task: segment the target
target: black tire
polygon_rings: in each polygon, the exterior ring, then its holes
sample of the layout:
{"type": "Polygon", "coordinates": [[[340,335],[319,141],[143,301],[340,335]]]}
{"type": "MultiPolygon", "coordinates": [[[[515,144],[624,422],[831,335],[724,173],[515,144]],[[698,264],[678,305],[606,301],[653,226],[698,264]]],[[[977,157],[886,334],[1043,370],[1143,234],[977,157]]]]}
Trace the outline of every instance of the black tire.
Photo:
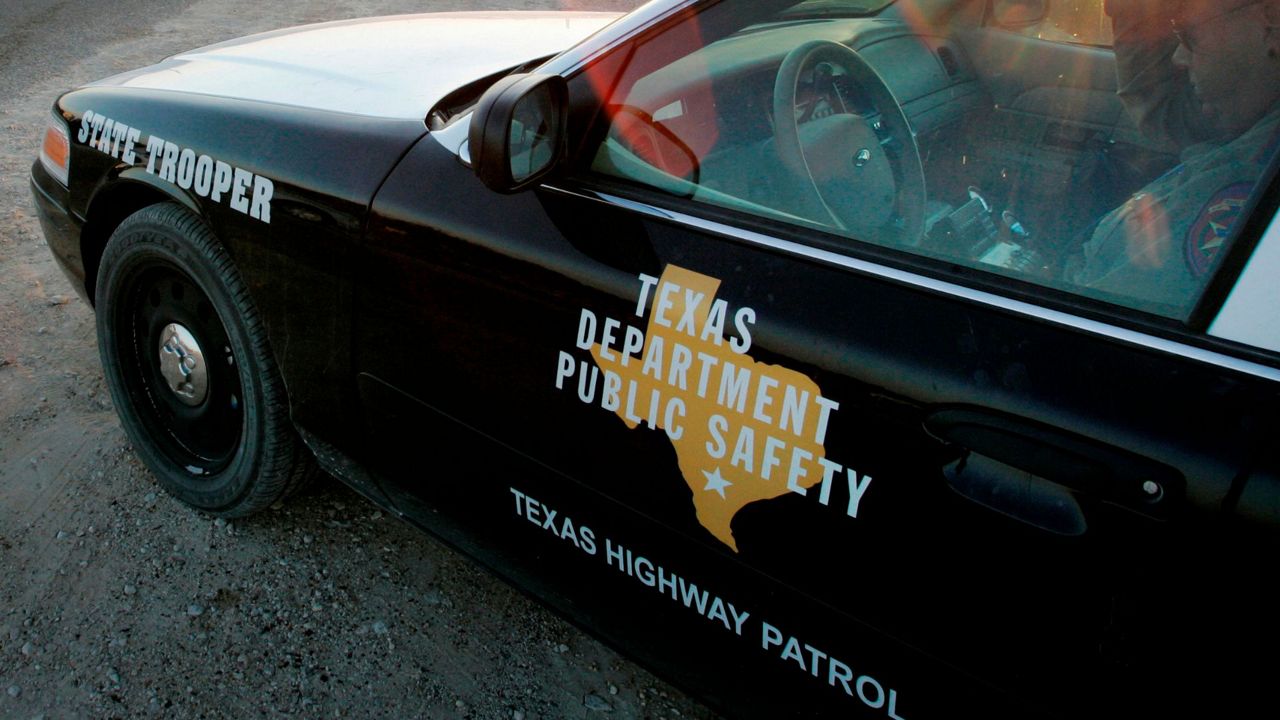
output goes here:
{"type": "Polygon", "coordinates": [[[126,219],[114,232],[104,250],[96,287],[97,337],[106,380],[121,421],[139,456],[169,493],[193,507],[221,517],[242,517],[263,509],[296,490],[312,473],[315,463],[291,424],[283,382],[270,351],[265,331],[237,269],[210,229],[198,218],[174,203],[147,206],[126,219]]]}

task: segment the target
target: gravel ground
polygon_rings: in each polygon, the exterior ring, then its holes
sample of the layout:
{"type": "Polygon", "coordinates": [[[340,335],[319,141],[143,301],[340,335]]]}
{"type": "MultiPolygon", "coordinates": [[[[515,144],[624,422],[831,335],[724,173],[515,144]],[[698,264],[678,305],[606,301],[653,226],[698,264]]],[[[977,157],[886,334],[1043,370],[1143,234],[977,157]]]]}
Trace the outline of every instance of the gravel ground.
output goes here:
{"type": "Polygon", "coordinates": [[[135,457],[117,421],[102,379],[91,314],[53,264],[35,218],[26,181],[50,103],[61,90],[189,48],[262,30],[315,21],[426,10],[531,8],[628,9],[637,2],[395,2],[391,0],[304,2],[130,0],[108,6],[56,1],[0,33],[0,345],[0,718],[246,718],[255,717],[524,718],[714,718],[710,712],[423,534],[382,512],[333,481],[319,482],[288,503],[246,521],[224,522],[195,513],[164,494],[135,457]]]}

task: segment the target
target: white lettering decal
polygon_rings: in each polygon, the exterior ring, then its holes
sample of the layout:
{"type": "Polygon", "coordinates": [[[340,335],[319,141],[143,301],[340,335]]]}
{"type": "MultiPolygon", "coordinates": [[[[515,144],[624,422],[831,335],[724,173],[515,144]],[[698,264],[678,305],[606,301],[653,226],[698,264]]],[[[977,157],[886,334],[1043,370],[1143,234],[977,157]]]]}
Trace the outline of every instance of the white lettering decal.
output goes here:
{"type": "Polygon", "coordinates": [[[851,468],[846,469],[850,496],[848,504],[847,513],[850,517],[856,518],[859,504],[863,496],[873,479],[867,475],[862,476],[860,480],[857,473],[851,468]]]}
{"type": "Polygon", "coordinates": [[[658,325],[665,327],[671,327],[671,320],[665,315],[676,305],[673,296],[678,294],[680,287],[673,283],[665,283],[659,290],[658,296],[654,310],[652,321],[658,325]]]}
{"type": "Polygon", "coordinates": [[[593,346],[596,326],[597,321],[595,315],[589,310],[583,308],[581,312],[576,345],[579,349],[588,350],[593,346]]]}
{"type": "Polygon", "coordinates": [[[595,394],[595,389],[599,374],[599,369],[595,365],[588,368],[585,362],[582,362],[582,373],[579,375],[578,390],[579,399],[583,402],[589,404],[593,401],[595,394]]]}
{"type": "Polygon", "coordinates": [[[821,408],[816,432],[815,433],[815,442],[822,444],[825,440],[830,413],[839,408],[839,403],[827,399],[819,396],[816,401],[821,408]]]}
{"type": "Polygon", "coordinates": [[[216,161],[214,171],[213,188],[210,197],[210,199],[216,202],[220,201],[223,194],[231,189],[233,172],[231,165],[221,161],[216,161]]]}
{"type": "Polygon", "coordinates": [[[739,636],[743,636],[747,622],[751,615],[749,611],[741,610],[728,600],[715,594],[643,555],[636,554],[630,549],[606,537],[604,541],[605,549],[604,559],[609,566],[678,603],[739,636]]]}
{"type": "Polygon", "coordinates": [[[238,167],[234,168],[234,174],[232,186],[232,194],[229,201],[230,206],[234,209],[242,213],[248,213],[249,209],[249,200],[245,196],[252,178],[252,174],[238,167]]]}
{"type": "Polygon", "coordinates": [[[691,337],[696,337],[696,313],[697,309],[705,299],[705,294],[696,292],[691,289],[685,289],[685,305],[675,329],[679,332],[685,332],[691,337]]]}
{"type": "Polygon", "coordinates": [[[738,413],[744,413],[751,379],[751,370],[744,367],[739,371],[732,363],[724,362],[721,375],[721,380],[717,402],[720,406],[738,413]]]}
{"type": "Polygon", "coordinates": [[[754,324],[756,320],[755,311],[749,307],[742,307],[735,315],[735,327],[739,333],[739,337],[731,339],[730,346],[733,351],[739,354],[746,354],[751,349],[752,341],[749,325],[754,324]]]}
{"type": "Polygon", "coordinates": [[[254,175],[254,185],[250,216],[265,223],[270,223],[270,202],[274,190],[274,186],[271,180],[260,175],[254,175]]]}
{"type": "Polygon", "coordinates": [[[663,374],[662,361],[665,354],[665,343],[661,337],[652,337],[649,341],[642,368],[642,374],[650,376],[656,379],[661,379],[663,374]]]}
{"type": "Polygon", "coordinates": [[[197,159],[194,175],[194,189],[201,197],[208,197],[213,184],[213,171],[214,161],[208,155],[202,155],[197,159]]]}
{"type": "Polygon", "coordinates": [[[132,128],[122,123],[117,123],[113,139],[112,150],[112,156],[118,159],[121,159],[123,151],[127,149],[127,139],[132,128]]]}
{"type": "Polygon", "coordinates": [[[798,481],[809,474],[804,464],[812,460],[813,454],[801,447],[793,447],[792,452],[792,459],[788,470],[787,489],[792,492],[801,495],[807,495],[807,487],[802,485],[798,481]]]}
{"type": "MultiPolygon", "coordinates": [[[[271,223],[271,205],[274,193],[273,180],[198,153],[194,148],[183,147],[153,134],[147,136],[145,147],[146,159],[145,172],[215,202],[222,202],[225,194],[230,193],[227,203],[231,208],[265,223],[271,223]]],[[[76,137],[77,141],[131,166],[138,165],[143,131],[125,123],[87,109],[82,117],[76,137]]]]}
{"type": "Polygon", "coordinates": [[[667,404],[663,422],[664,426],[669,437],[673,441],[679,441],[684,435],[683,427],[676,423],[676,415],[683,419],[686,415],[686,410],[684,402],[679,397],[674,397],[669,399],[667,404]]]}
{"type": "Polygon", "coordinates": [[[96,115],[92,122],[92,131],[88,143],[92,147],[97,148],[99,136],[103,129],[104,125],[109,120],[104,116],[96,115]]]}
{"type": "Polygon", "coordinates": [[[700,338],[704,342],[709,340],[717,346],[723,345],[724,326],[728,310],[728,302],[722,299],[715,299],[712,304],[710,312],[700,338]]]}
{"type": "MultiPolygon", "coordinates": [[[[654,557],[640,553],[610,537],[597,535],[589,526],[525,492],[510,486],[513,516],[529,523],[538,532],[545,532],[589,556],[600,556],[606,566],[672,602],[741,638],[749,638],[752,613],[710,588],[693,581],[654,557]]],[[[898,711],[898,691],[864,668],[855,668],[826,649],[809,643],[764,619],[758,619],[760,649],[769,655],[842,693],[846,698],[892,720],[906,720],[898,711]]]]}
{"type": "Polygon", "coordinates": [[[613,371],[605,371],[604,376],[604,385],[602,390],[601,407],[606,410],[612,412],[616,412],[621,406],[620,392],[622,387],[622,378],[613,371]]]}
{"type": "Polygon", "coordinates": [[[572,355],[565,351],[560,351],[558,361],[555,383],[556,389],[563,390],[564,385],[564,381],[573,375],[576,363],[572,355]]]}
{"type": "Polygon", "coordinates": [[[818,462],[823,468],[823,478],[820,489],[819,502],[823,505],[829,505],[832,482],[836,474],[840,472],[843,468],[840,464],[829,460],[825,458],[819,458],[818,462]]]}
{"type": "Polygon", "coordinates": [[[884,690],[882,686],[873,678],[864,675],[859,677],[856,682],[856,691],[859,698],[869,707],[876,709],[883,707],[885,701],[884,690]],[[868,697],[866,690],[868,686],[874,689],[873,699],[868,697]]]}
{"type": "Polygon", "coordinates": [[[594,555],[599,551],[594,531],[589,527],[573,520],[525,493],[510,487],[515,504],[514,510],[516,515],[526,520],[537,527],[570,544],[587,555],[594,555]]]}
{"type": "Polygon", "coordinates": [[[760,422],[768,424],[773,424],[773,418],[766,413],[767,408],[773,404],[773,399],[769,394],[771,390],[778,387],[779,381],[766,375],[762,375],[757,384],[756,400],[753,411],[753,418],[760,422]]]}
{"type": "Polygon", "coordinates": [[[648,292],[658,284],[658,278],[642,273],[638,276],[641,282],[641,289],[638,295],[638,301],[635,313],[637,317],[644,317],[647,304],[648,292]]]}
{"type": "Polygon", "coordinates": [[[87,110],[81,120],[80,126],[77,135],[77,141],[81,143],[86,143],[90,134],[90,129],[95,117],[94,111],[87,110]]]}
{"type": "Polygon", "coordinates": [[[110,147],[111,137],[115,124],[114,120],[107,118],[101,129],[101,132],[94,147],[99,150],[109,155],[111,154],[110,147]]]}
{"type": "Polygon", "coordinates": [[[689,348],[679,343],[673,343],[671,363],[668,369],[668,375],[667,384],[682,391],[687,390],[687,371],[692,364],[693,356],[689,348]]]}
{"type": "Polygon", "coordinates": [[[184,189],[190,189],[193,183],[195,170],[196,158],[195,152],[188,148],[181,151],[179,155],[179,159],[177,167],[177,184],[184,189]]]}
{"type": "Polygon", "coordinates": [[[697,394],[699,398],[706,399],[711,370],[719,363],[719,359],[700,350],[697,355],[700,364],[699,379],[697,390],[697,394]]]}
{"type": "Polygon", "coordinates": [[[166,141],[162,150],[162,154],[159,172],[159,176],[163,179],[172,183],[176,183],[176,166],[178,157],[180,153],[179,146],[171,142],[166,141]]]}
{"type": "Polygon", "coordinates": [[[102,150],[116,160],[120,160],[120,136],[129,131],[129,125],[122,123],[115,123],[115,127],[111,128],[110,131],[101,131],[106,133],[106,137],[102,138],[102,150]]]}
{"type": "Polygon", "coordinates": [[[136,147],[137,143],[142,133],[139,129],[130,127],[125,138],[125,146],[120,158],[125,164],[133,165],[137,162],[136,147]]]}
{"type": "Polygon", "coordinates": [[[767,481],[771,479],[771,473],[773,468],[781,464],[781,459],[777,456],[777,452],[786,447],[785,443],[769,435],[765,435],[765,445],[764,456],[761,467],[761,478],[767,481]]]}
{"type": "Polygon", "coordinates": [[[739,431],[738,437],[730,463],[733,467],[738,467],[748,473],[754,473],[754,461],[755,431],[751,426],[743,425],[739,431]]]}
{"type": "Polygon", "coordinates": [[[603,330],[600,347],[601,357],[610,362],[614,361],[616,357],[610,349],[616,340],[615,332],[621,328],[621,323],[613,318],[606,318],[603,326],[603,330]]]}
{"type": "Polygon", "coordinates": [[[708,421],[708,430],[712,439],[706,443],[707,455],[714,459],[723,459],[727,451],[727,446],[724,439],[724,434],[727,430],[728,426],[728,421],[723,415],[712,415],[708,421]]]}
{"type": "Polygon", "coordinates": [[[632,326],[627,326],[620,365],[624,368],[628,366],[630,359],[635,356],[643,349],[644,337],[643,331],[632,326]]]}
{"type": "Polygon", "coordinates": [[[880,680],[869,674],[861,674],[855,679],[855,673],[847,663],[834,657],[829,653],[787,634],[767,621],[761,621],[760,648],[768,652],[775,652],[778,659],[792,663],[811,676],[825,681],[831,687],[840,690],[848,697],[855,697],[871,710],[885,710],[890,720],[905,720],[897,712],[898,693],[893,687],[887,690],[880,680]]]}
{"type": "Polygon", "coordinates": [[[638,387],[635,380],[629,380],[627,383],[628,390],[624,413],[624,419],[629,423],[633,425],[638,425],[642,422],[642,418],[636,414],[635,407],[635,398],[637,394],[638,387]]]}
{"type": "Polygon", "coordinates": [[[148,138],[147,145],[148,160],[146,170],[148,174],[156,174],[156,162],[162,152],[165,141],[158,136],[153,135],[148,138]]]}
{"type": "Polygon", "coordinates": [[[690,489],[697,522],[736,553],[733,521],[737,512],[753,503],[792,494],[810,498],[811,507],[830,507],[836,480],[844,474],[848,491],[846,516],[857,519],[872,478],[830,458],[824,443],[840,403],[825,397],[816,380],[795,369],[768,363],[750,356],[757,313],[752,307],[734,307],[717,296],[721,280],[668,264],[660,277],[640,273],[634,313],[648,324],[637,325],[581,307],[572,346],[557,355],[554,388],[571,394],[575,379],[578,400],[613,414],[631,429],[664,430],[676,452],[675,468],[690,489]],[[732,319],[733,331],[725,336],[724,324],[732,319]]]}

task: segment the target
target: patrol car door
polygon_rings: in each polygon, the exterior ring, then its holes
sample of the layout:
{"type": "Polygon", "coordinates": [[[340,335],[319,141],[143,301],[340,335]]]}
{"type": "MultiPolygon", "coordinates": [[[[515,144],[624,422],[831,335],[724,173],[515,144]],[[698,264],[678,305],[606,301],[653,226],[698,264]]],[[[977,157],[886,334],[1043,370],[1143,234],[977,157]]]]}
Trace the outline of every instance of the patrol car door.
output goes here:
{"type": "MultiPolygon", "coordinates": [[[[831,23],[767,17],[768,4],[709,3],[669,18],[570,77],[574,155],[571,171],[536,191],[486,196],[443,144],[429,137],[409,154],[378,196],[361,272],[357,366],[369,424],[368,453],[407,512],[619,644],[745,717],[809,716],[834,708],[854,717],[1025,717],[1165,710],[1226,687],[1223,662],[1239,636],[1185,616],[1227,618],[1241,583],[1221,531],[1241,478],[1276,419],[1275,367],[1203,334],[1204,320],[1120,294],[1101,296],[1043,272],[1053,253],[999,223],[999,209],[928,173],[958,127],[982,128],[972,117],[931,125],[894,100],[894,75],[936,60],[908,23],[858,18],[831,23]],[[897,66],[870,66],[823,40],[870,31],[901,40],[897,66]],[[448,201],[434,201],[424,186],[453,188],[448,201]]],[[[1209,274],[1184,307],[1220,303],[1209,274]]],[[[1233,232],[1259,232],[1241,219],[1233,232]]]]}

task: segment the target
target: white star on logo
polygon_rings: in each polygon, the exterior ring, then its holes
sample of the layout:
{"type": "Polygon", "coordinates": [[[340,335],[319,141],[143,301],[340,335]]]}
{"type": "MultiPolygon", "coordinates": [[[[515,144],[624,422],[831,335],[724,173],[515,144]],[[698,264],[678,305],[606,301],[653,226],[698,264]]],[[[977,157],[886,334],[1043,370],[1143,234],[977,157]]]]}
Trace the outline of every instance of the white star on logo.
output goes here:
{"type": "Polygon", "coordinates": [[[725,488],[734,484],[724,479],[721,475],[719,468],[717,466],[714,472],[702,471],[707,480],[707,483],[703,491],[714,491],[718,493],[722,499],[726,499],[725,488]]]}

